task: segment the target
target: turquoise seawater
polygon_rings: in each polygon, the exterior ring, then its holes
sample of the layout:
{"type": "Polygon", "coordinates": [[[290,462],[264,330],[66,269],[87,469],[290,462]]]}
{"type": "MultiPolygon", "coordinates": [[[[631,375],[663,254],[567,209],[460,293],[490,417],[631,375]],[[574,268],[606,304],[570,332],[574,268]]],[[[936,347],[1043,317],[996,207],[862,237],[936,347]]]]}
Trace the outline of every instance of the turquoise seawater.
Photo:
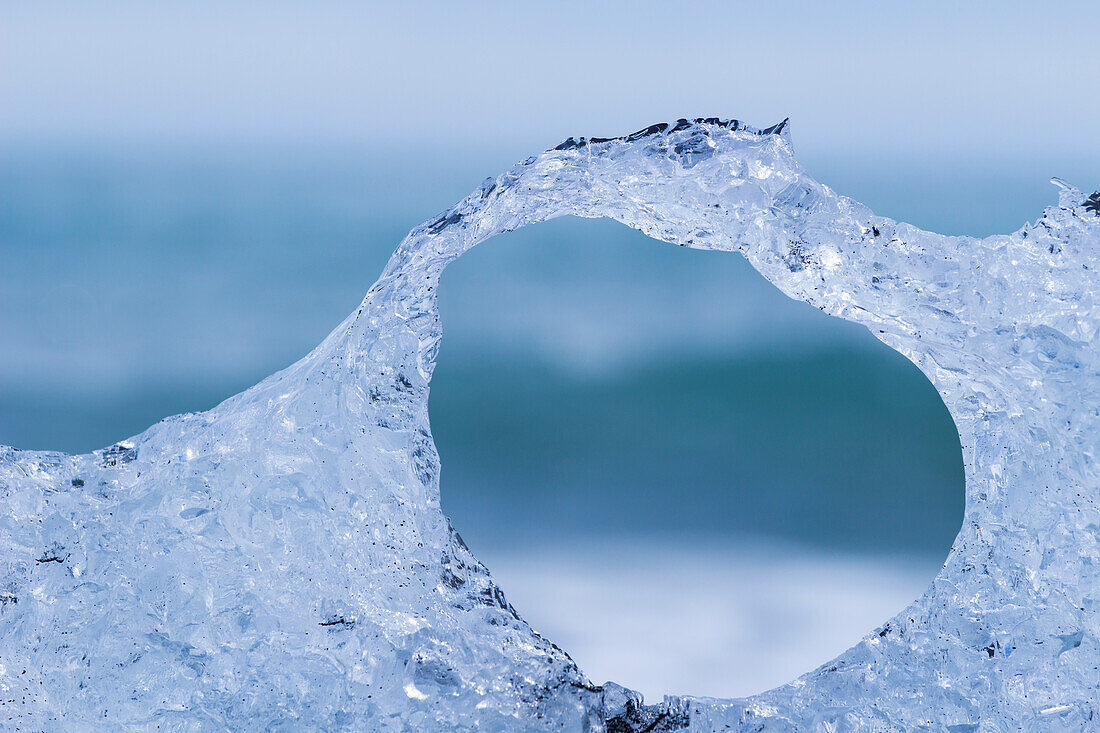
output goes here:
{"type": "MultiPolygon", "coordinates": [[[[737,256],[671,248],[612,222],[567,219],[506,235],[470,252],[446,273],[440,293],[445,335],[431,397],[432,426],[443,461],[443,506],[476,551],[535,552],[548,544],[613,537],[712,540],[776,538],[830,550],[921,555],[937,567],[961,522],[963,498],[961,460],[953,424],[934,390],[914,367],[861,330],[783,297],[737,256]]],[[[117,151],[64,153],[6,151],[0,184],[0,444],[85,452],[130,436],[165,415],[207,408],[303,355],[356,306],[404,232],[477,184],[479,177],[450,168],[417,186],[371,158],[324,156],[220,157],[117,151]]]]}

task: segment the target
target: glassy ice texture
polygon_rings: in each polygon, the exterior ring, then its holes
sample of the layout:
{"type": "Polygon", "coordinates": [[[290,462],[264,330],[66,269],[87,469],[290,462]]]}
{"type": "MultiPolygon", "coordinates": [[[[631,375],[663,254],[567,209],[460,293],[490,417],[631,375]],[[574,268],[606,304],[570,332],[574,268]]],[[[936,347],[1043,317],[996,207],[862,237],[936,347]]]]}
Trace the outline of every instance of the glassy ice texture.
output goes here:
{"type": "Polygon", "coordinates": [[[180,730],[815,730],[1079,730],[1100,726],[1100,518],[1097,453],[1100,407],[1097,349],[1100,200],[1062,183],[1059,203],[1013,234],[980,238],[938,236],[879,216],[813,180],[794,160],[784,123],[762,131],[710,118],[655,126],[625,138],[570,140],[513,168],[408,235],[360,306],[304,359],[207,412],[170,417],[132,439],[85,456],[0,448],[0,727],[13,730],[126,728],[180,730]],[[861,324],[914,362],[939,390],[961,434],[967,483],[966,519],[945,566],[925,594],[836,659],[784,686],[746,700],[669,698],[648,707],[622,686],[592,684],[566,653],[525,624],[440,511],[440,466],[428,423],[428,386],[441,336],[435,289],[446,264],[493,235],[563,215],[612,218],[674,245],[739,252],[784,293],[861,324]]]}

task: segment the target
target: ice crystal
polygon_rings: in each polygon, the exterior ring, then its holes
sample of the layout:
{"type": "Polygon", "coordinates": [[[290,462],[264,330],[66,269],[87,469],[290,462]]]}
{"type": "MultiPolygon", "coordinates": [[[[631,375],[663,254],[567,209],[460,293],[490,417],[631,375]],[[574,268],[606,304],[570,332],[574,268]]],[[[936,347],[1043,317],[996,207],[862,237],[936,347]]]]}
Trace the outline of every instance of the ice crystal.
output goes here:
{"type": "Polygon", "coordinates": [[[1013,234],[978,238],[935,235],[882,217],[811,179],[792,156],[786,123],[760,131],[730,120],[703,119],[655,126],[621,138],[571,139],[512,168],[407,236],[359,307],[307,357],[207,412],[170,417],[131,439],[85,456],[0,449],[0,726],[12,730],[121,728],[199,730],[816,730],[1078,730],[1100,725],[1100,518],[1097,459],[1100,394],[1096,342],[1100,200],[1062,183],[1059,203],[1013,234]],[[441,334],[435,291],[444,267],[468,249],[497,234],[563,215],[610,217],[670,244],[741,253],[783,292],[864,326],[914,362],[938,389],[959,428],[966,473],[966,516],[946,565],[924,595],[836,659],[782,687],[748,699],[669,698],[649,707],[622,686],[591,684],[566,653],[525,624],[440,511],[440,465],[428,423],[428,387],[441,334]]]}

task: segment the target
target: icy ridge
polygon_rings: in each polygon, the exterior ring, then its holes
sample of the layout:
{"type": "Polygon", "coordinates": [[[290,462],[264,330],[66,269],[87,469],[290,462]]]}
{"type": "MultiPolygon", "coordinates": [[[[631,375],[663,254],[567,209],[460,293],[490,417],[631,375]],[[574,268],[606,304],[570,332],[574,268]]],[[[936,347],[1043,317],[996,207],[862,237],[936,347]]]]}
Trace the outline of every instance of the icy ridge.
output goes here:
{"type": "Polygon", "coordinates": [[[425,730],[703,730],[1084,728],[1097,724],[1100,534],[1096,445],[1100,436],[1096,285],[1100,201],[1062,183],[1058,204],[1013,234],[982,238],[938,236],[879,216],[813,180],[794,159],[786,122],[761,131],[730,120],[705,119],[654,126],[622,138],[568,140],[486,182],[450,210],[410,231],[358,309],[304,359],[205,413],[169,417],[133,439],[85,456],[0,448],[0,723],[13,728],[316,729],[425,730]],[[743,700],[672,698],[650,708],[621,686],[593,686],[565,653],[525,624],[439,511],[439,462],[428,424],[428,387],[442,333],[435,297],[440,274],[461,253],[496,234],[564,215],[613,218],[672,245],[739,252],[788,295],[860,324],[917,364],[939,390],[960,431],[966,475],[966,516],[948,561],[926,594],[835,660],[776,690],[743,700]]]}

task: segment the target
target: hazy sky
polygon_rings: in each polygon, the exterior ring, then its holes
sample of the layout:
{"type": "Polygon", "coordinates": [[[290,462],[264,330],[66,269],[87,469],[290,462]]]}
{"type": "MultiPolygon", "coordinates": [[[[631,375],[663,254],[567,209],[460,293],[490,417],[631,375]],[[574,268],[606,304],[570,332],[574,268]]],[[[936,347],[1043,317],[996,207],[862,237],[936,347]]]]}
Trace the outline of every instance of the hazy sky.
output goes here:
{"type": "MultiPolygon", "coordinates": [[[[682,116],[732,116],[763,127],[790,116],[799,157],[819,178],[897,217],[919,193],[930,211],[947,206],[1005,210],[983,222],[914,212],[910,221],[981,233],[1023,223],[1014,206],[1034,215],[1055,197],[1046,180],[1056,174],[1085,187],[1100,187],[1100,24],[1093,3],[793,3],[686,3],[216,3],[194,2],[4,3],[0,23],[0,145],[112,143],[354,143],[404,156],[417,143],[453,156],[458,149],[476,157],[480,177],[573,134],[612,135],[682,116]],[[923,177],[923,189],[905,183],[906,177],[923,177]],[[976,188],[983,198],[959,201],[976,188]]],[[[477,183],[464,173],[462,192],[477,183]]]]}
{"type": "Polygon", "coordinates": [[[767,3],[395,3],[43,3],[4,4],[0,50],[3,130],[17,134],[184,136],[302,136],[366,138],[377,135],[490,143],[497,139],[546,142],[569,133],[625,132],[643,122],[695,115],[734,116],[766,125],[791,115],[803,140],[865,146],[905,144],[925,148],[959,147],[1006,153],[1019,146],[1055,155],[1100,152],[1100,77],[1099,24],[1093,3],[767,3]]]}

